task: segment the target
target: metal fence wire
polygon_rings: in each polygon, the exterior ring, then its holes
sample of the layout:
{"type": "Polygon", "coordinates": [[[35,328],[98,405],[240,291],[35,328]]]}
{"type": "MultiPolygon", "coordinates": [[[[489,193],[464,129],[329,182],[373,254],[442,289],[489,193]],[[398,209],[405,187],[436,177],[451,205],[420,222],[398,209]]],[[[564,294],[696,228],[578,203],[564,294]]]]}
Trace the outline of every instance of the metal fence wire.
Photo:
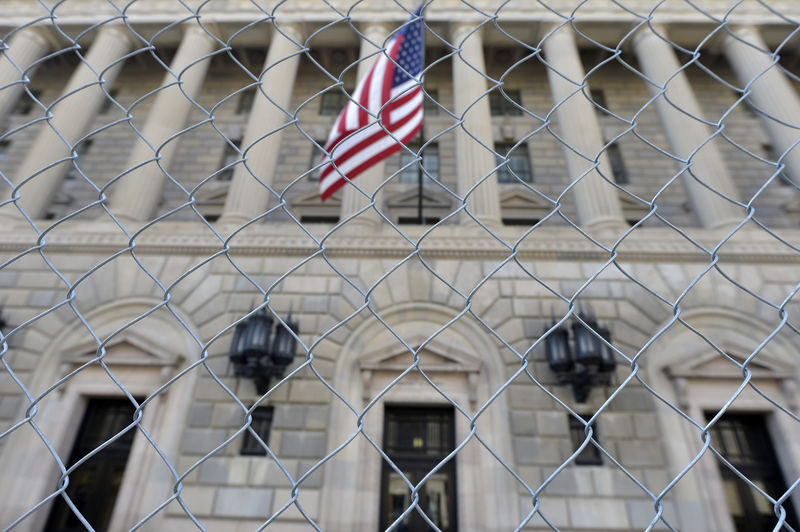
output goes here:
{"type": "MultiPolygon", "coordinates": [[[[798,529],[800,459],[797,385],[800,141],[799,8],[793,1],[426,1],[420,6],[394,0],[326,1],[39,0],[1,3],[0,97],[0,525],[5,530],[394,530],[398,531],[603,530],[744,531],[798,529]],[[347,103],[397,151],[355,177],[338,161],[333,171],[345,180],[343,190],[321,202],[318,179],[332,150],[325,142],[347,103]],[[390,87],[379,71],[403,71],[394,46],[421,19],[425,64],[407,92],[377,103],[356,88],[366,75],[390,87]],[[389,125],[402,98],[422,109],[421,132],[389,125]]],[[[379,150],[355,133],[351,148],[360,163],[379,150]]]]}

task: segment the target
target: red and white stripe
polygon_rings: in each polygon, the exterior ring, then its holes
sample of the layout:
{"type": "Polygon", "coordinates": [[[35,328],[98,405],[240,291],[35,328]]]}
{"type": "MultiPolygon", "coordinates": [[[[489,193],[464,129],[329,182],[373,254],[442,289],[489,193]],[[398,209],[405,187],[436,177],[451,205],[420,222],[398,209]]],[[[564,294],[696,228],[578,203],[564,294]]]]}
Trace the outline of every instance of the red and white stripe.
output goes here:
{"type": "Polygon", "coordinates": [[[390,57],[396,58],[404,35],[399,35],[390,42],[386,53],[380,55],[368,73],[359,83],[352,96],[338,117],[324,148],[326,153],[320,175],[320,193],[323,201],[352,179],[373,165],[398,151],[419,133],[422,126],[423,110],[423,96],[420,79],[411,79],[395,87],[390,87],[396,66],[390,57]]]}

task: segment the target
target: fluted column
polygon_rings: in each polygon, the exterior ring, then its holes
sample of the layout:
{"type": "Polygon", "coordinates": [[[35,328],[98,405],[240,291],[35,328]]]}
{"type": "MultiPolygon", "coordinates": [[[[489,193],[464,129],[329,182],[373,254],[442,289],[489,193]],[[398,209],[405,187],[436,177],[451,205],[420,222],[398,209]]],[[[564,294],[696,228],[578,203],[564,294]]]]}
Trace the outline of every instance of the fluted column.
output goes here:
{"type": "Polygon", "coordinates": [[[15,33],[8,42],[8,47],[0,57],[0,120],[4,119],[21,95],[24,87],[22,80],[28,76],[28,70],[34,62],[43,57],[50,50],[50,44],[47,39],[43,28],[37,27],[26,27],[15,33]]]}
{"type": "MultiPolygon", "coordinates": [[[[634,38],[634,47],[641,70],[649,80],[648,89],[652,95],[659,94],[666,85],[666,92],[655,100],[656,109],[669,144],[672,155],[681,159],[681,167],[690,164],[690,168],[682,173],[682,180],[690,200],[702,226],[712,228],[734,225],[744,217],[744,210],[710,190],[709,187],[735,200],[739,199],[738,192],[721,155],[715,144],[706,142],[711,136],[712,130],[701,121],[703,114],[692,89],[671,46],[650,29],[645,28],[634,38]]],[[[658,28],[658,33],[666,35],[664,28],[658,28]]]]}
{"type": "Polygon", "coordinates": [[[133,47],[133,35],[121,25],[105,25],[98,33],[88,52],[71,77],[59,102],[51,108],[52,116],[48,123],[44,123],[41,130],[14,177],[15,186],[35,174],[33,178],[21,187],[18,204],[33,218],[41,216],[60,187],[62,179],[71,167],[71,161],[66,161],[47,168],[57,161],[70,156],[71,148],[87,131],[96,114],[106,97],[100,85],[101,80],[106,89],[112,85],[122,67],[122,59],[133,47]]]}
{"type": "MultiPolygon", "coordinates": [[[[481,29],[475,30],[475,25],[470,23],[456,23],[451,26],[451,43],[460,49],[460,53],[452,57],[455,114],[464,120],[455,132],[456,148],[457,192],[462,197],[478,182],[490,173],[496,165],[494,153],[480,144],[484,143],[490,150],[494,147],[489,99],[484,93],[487,89],[487,79],[481,74],[486,72],[481,33],[481,29]]],[[[496,173],[480,184],[467,198],[469,212],[482,222],[495,225],[501,225],[500,206],[496,173]]],[[[461,216],[462,224],[470,221],[469,216],[461,216]]]]}
{"type": "Polygon", "coordinates": [[[247,151],[247,163],[235,166],[231,186],[228,193],[220,222],[226,224],[242,224],[262,214],[267,208],[271,195],[266,186],[273,185],[281,146],[282,126],[292,120],[284,110],[289,111],[300,55],[301,48],[294,42],[303,43],[304,36],[299,26],[283,24],[279,27],[290,39],[277,31],[273,32],[265,64],[265,71],[261,79],[261,87],[256,92],[243,140],[242,149],[247,151]],[[261,91],[269,95],[268,100],[261,91]]]}
{"type": "Polygon", "coordinates": [[[132,168],[156,156],[154,148],[159,151],[161,167],[153,161],[139,167],[122,177],[111,191],[111,211],[123,220],[136,221],[146,221],[152,217],[160,202],[166,177],[162,167],[168,171],[177,149],[179,139],[169,139],[185,127],[189,114],[194,106],[192,102],[200,91],[210,63],[209,55],[214,49],[215,41],[204,28],[193,22],[187,25],[182,40],[170,66],[171,71],[166,74],[141,132],[146,141],[138,139],[128,160],[127,168],[132,168]]]}
{"type": "MultiPolygon", "coordinates": [[[[608,228],[617,231],[626,227],[617,191],[613,186],[605,181],[596,168],[586,173],[594,164],[594,160],[605,144],[594,107],[579,90],[584,81],[585,75],[571,27],[564,25],[548,36],[543,43],[545,58],[549,65],[548,78],[553,99],[556,106],[556,116],[561,137],[569,146],[565,146],[566,165],[570,181],[581,179],[574,187],[578,218],[581,226],[588,229],[599,229],[608,228]]],[[[609,179],[613,180],[613,174],[605,152],[599,156],[599,170],[609,179]]]]}
{"type": "MultiPolygon", "coordinates": [[[[379,55],[375,53],[380,49],[373,44],[382,45],[389,32],[389,28],[383,24],[377,23],[369,23],[360,29],[366,38],[361,38],[360,51],[361,61],[358,66],[357,77],[358,82],[365,77],[379,55]]],[[[376,164],[362,173],[354,180],[355,184],[367,194],[373,194],[386,178],[385,160],[376,164]]],[[[339,219],[344,220],[362,208],[368,203],[368,199],[354,186],[348,183],[343,187],[342,202],[339,219]]],[[[378,223],[382,220],[375,210],[369,209],[349,223],[367,222],[374,224],[378,223]]],[[[382,195],[380,191],[376,198],[376,207],[380,209],[382,205],[382,195]]]]}
{"type": "MultiPolygon", "coordinates": [[[[757,28],[750,26],[732,28],[733,32],[740,38],[750,43],[750,45],[728,34],[724,41],[724,52],[742,87],[751,89],[749,99],[755,107],[767,115],[759,114],[762,124],[768,135],[776,154],[782,156],[800,137],[800,99],[787,78],[773,62],[773,57],[757,28]],[[794,127],[783,125],[791,123],[794,127]]],[[[786,172],[794,182],[800,184],[800,147],[795,146],[782,160],[786,165],[786,172]]]]}

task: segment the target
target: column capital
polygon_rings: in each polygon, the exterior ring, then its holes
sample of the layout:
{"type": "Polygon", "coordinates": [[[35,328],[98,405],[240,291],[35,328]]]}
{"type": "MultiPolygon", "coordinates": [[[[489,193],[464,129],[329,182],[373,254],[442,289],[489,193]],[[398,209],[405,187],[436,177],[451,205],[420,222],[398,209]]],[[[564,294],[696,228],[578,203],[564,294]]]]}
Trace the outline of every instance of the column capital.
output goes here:
{"type": "Polygon", "coordinates": [[[129,46],[131,47],[142,44],[130,30],[122,24],[116,23],[110,23],[112,24],[107,24],[101,27],[95,39],[96,41],[101,35],[110,35],[116,33],[118,37],[126,41],[129,46]]]}
{"type": "Polygon", "coordinates": [[[631,41],[634,47],[638,45],[640,42],[651,39],[657,39],[661,41],[668,38],[668,31],[666,25],[659,23],[650,23],[642,26],[634,35],[631,41]]]}
{"type": "Polygon", "coordinates": [[[378,43],[380,41],[382,42],[392,30],[392,26],[385,22],[374,21],[370,21],[359,24],[358,27],[359,31],[371,41],[378,43]]]}
{"type": "Polygon", "coordinates": [[[54,48],[56,43],[55,37],[49,29],[41,25],[32,25],[21,28],[13,33],[10,39],[6,39],[7,43],[16,39],[28,39],[48,49],[54,48]]]}
{"type": "Polygon", "coordinates": [[[279,25],[276,24],[272,33],[272,39],[276,38],[276,34],[282,34],[292,40],[299,43],[304,43],[306,34],[305,24],[301,22],[290,22],[288,23],[282,23],[279,25]]]}
{"type": "Polygon", "coordinates": [[[482,37],[483,28],[480,24],[480,20],[458,20],[450,23],[449,32],[452,41],[451,44],[455,46],[470,36],[482,37]]]}

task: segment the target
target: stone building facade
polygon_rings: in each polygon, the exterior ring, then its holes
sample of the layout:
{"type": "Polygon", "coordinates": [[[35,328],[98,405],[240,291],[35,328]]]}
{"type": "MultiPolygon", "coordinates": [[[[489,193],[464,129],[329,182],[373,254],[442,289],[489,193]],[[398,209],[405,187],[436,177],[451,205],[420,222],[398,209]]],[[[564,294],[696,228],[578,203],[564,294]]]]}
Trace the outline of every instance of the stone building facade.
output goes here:
{"type": "MultiPolygon", "coordinates": [[[[341,106],[382,45],[409,15],[395,3],[375,0],[356,4],[222,0],[207,3],[136,0],[125,7],[91,0],[70,0],[51,8],[15,0],[0,5],[6,48],[0,64],[0,301],[4,321],[0,374],[0,526],[22,531],[82,530],[58,492],[67,467],[77,508],[102,495],[105,511],[87,510],[86,521],[99,530],[278,530],[372,531],[386,529],[413,501],[412,489],[388,464],[391,457],[414,484],[429,474],[418,503],[441,530],[686,531],[754,530],[752,522],[775,524],[774,501],[781,498],[791,524],[800,494],[783,494],[800,476],[797,310],[800,166],[797,26],[794,2],[707,2],[703,12],[687,3],[613,2],[494,3],[435,0],[426,9],[425,137],[321,204],[316,176],[324,141],[341,106]],[[579,402],[546,364],[544,335],[558,319],[590,311],[609,330],[617,366],[610,380],[579,402]],[[229,357],[235,324],[263,302],[277,318],[291,313],[300,326],[295,360],[264,396],[249,379],[235,376],[229,357]],[[704,442],[704,425],[722,409],[727,411],[710,437],[731,463],[740,464],[723,438],[763,435],[759,454],[775,460],[740,467],[773,501],[738,480],[704,442]],[[144,406],[109,434],[93,416],[109,426],[123,398],[144,406]],[[100,444],[108,449],[84,464],[96,477],[118,460],[101,488],[74,463],[100,444]],[[425,168],[423,218],[418,213],[419,164],[425,168]],[[587,420],[596,439],[584,446],[587,420]]],[[[427,530],[414,509],[396,530],[427,530]]]]}

